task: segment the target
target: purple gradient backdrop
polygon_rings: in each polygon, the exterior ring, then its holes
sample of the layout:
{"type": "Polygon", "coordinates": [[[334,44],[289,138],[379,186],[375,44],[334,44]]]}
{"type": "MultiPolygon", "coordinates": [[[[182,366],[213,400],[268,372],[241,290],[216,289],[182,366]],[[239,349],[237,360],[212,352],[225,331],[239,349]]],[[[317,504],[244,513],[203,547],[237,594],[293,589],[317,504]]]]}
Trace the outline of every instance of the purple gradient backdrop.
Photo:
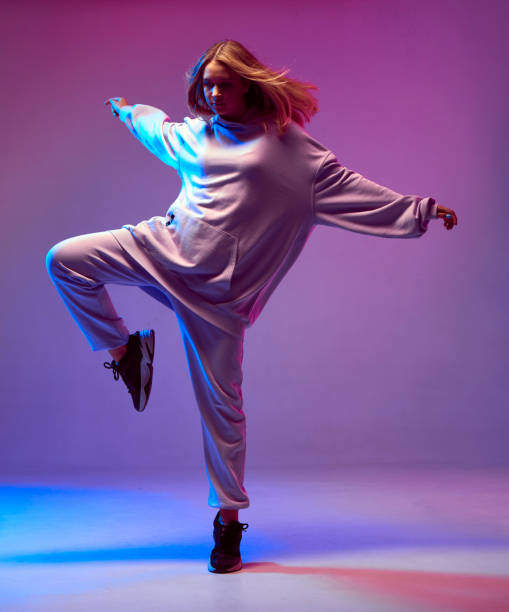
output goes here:
{"type": "Polygon", "coordinates": [[[180,187],[177,175],[144,149],[102,103],[109,97],[123,95],[132,103],[147,103],[163,109],[177,122],[187,115],[184,74],[205,48],[224,37],[237,38],[269,65],[290,67],[292,76],[318,84],[320,112],[306,129],[334,152],[343,164],[399,192],[432,196],[458,213],[460,225],[450,233],[436,220],[420,240],[386,240],[329,228],[316,228],[301,257],[246,336],[244,394],[248,426],[248,466],[396,463],[508,464],[509,432],[507,357],[508,250],[507,245],[507,65],[509,4],[503,1],[374,1],[217,3],[128,1],[94,3],[4,3],[1,23],[3,106],[2,214],[3,218],[2,387],[0,461],[4,468],[78,466],[185,468],[202,465],[201,432],[175,315],[136,289],[112,287],[112,297],[131,330],[152,326],[158,331],[153,398],[144,414],[135,413],[124,389],[101,367],[106,355],[91,352],[50,282],[43,263],[47,249],[69,236],[119,227],[164,212],[180,187]]]}

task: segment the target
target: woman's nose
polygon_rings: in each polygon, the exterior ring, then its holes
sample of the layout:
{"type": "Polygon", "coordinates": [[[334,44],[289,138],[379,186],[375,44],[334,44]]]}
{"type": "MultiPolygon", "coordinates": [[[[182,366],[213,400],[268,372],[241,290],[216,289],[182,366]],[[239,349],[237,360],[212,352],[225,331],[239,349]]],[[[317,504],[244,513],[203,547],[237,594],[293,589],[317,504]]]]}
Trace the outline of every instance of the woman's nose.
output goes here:
{"type": "Polygon", "coordinates": [[[219,95],[219,89],[217,85],[215,85],[212,90],[212,96],[217,97],[215,96],[219,95]]]}

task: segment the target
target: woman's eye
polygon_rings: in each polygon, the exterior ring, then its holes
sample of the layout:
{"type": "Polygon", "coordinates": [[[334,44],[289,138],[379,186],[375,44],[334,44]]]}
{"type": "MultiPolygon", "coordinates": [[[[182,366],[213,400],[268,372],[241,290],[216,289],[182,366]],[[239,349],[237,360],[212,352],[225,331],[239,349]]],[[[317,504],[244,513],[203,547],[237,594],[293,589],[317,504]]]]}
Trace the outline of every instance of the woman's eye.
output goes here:
{"type": "MultiPolygon", "coordinates": [[[[217,86],[221,89],[232,86],[231,85],[231,83],[227,83],[217,83],[217,86]]],[[[214,84],[208,82],[204,82],[204,87],[208,89],[210,89],[214,87],[214,84]]]]}

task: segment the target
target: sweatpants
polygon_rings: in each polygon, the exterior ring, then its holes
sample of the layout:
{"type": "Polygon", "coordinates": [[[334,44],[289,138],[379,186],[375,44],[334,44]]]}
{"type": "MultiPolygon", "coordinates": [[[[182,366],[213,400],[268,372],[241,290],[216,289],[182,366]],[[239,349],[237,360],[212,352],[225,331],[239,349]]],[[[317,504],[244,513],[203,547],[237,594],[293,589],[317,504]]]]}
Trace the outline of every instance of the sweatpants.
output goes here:
{"type": "Polygon", "coordinates": [[[194,393],[200,411],[206,471],[209,482],[208,506],[229,509],[239,509],[249,507],[249,499],[243,484],[246,448],[245,421],[241,386],[244,331],[237,335],[226,332],[196,314],[173,296],[129,253],[123,248],[111,232],[107,231],[79,236],[62,241],[49,250],[46,261],[49,274],[67,308],[85,336],[93,350],[114,349],[127,343],[129,332],[113,305],[104,284],[111,283],[139,287],[174,310],[182,336],[194,393]]]}

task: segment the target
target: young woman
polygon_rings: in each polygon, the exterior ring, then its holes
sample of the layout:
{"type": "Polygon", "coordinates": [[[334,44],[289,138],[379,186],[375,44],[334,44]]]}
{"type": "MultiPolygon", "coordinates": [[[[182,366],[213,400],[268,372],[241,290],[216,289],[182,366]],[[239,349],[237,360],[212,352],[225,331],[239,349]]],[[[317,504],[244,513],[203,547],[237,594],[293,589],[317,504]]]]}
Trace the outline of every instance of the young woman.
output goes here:
{"type": "Polygon", "coordinates": [[[255,322],[268,299],[297,258],[315,226],[321,224],[384,237],[407,238],[423,236],[431,218],[442,218],[448,231],[458,223],[454,211],[436,204],[434,198],[402,195],[369,180],[340,164],[332,152],[310,136],[302,127],[318,111],[312,85],[294,80],[261,64],[242,44],[229,39],[215,44],[204,53],[189,74],[188,105],[195,118],[185,117],[182,123],[173,122],[162,110],[142,104],[129,105],[124,97],[111,98],[104,103],[151,152],[178,172],[183,186],[164,217],[157,215],[134,226],[70,238],[54,246],[47,255],[48,271],[66,305],[94,350],[109,350],[112,360],[103,364],[125,382],[137,411],[145,408],[151,390],[154,349],[154,330],[129,333],[110,300],[104,284],[112,283],[139,286],[175,311],[182,336],[195,395],[201,414],[205,460],[209,484],[209,506],[219,509],[214,520],[215,545],[210,557],[209,571],[226,572],[241,569],[240,539],[248,525],[238,522],[238,510],[250,506],[244,485],[245,427],[241,387],[244,330],[255,322]]]}

